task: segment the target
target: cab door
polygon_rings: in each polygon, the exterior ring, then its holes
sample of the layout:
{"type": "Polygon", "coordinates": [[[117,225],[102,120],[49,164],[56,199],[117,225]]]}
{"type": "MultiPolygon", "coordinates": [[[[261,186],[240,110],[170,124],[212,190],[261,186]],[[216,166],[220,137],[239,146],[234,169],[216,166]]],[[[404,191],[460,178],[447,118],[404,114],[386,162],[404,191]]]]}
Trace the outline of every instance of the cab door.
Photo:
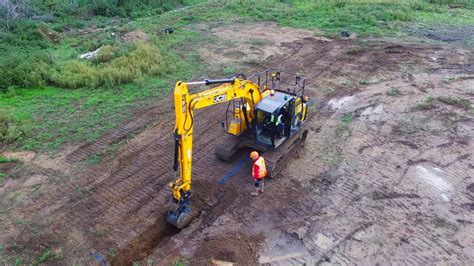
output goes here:
{"type": "Polygon", "coordinates": [[[292,114],[291,131],[291,135],[296,132],[298,131],[302,124],[304,112],[304,105],[302,100],[300,97],[296,97],[296,98],[292,100],[292,110],[293,116],[292,114]]]}

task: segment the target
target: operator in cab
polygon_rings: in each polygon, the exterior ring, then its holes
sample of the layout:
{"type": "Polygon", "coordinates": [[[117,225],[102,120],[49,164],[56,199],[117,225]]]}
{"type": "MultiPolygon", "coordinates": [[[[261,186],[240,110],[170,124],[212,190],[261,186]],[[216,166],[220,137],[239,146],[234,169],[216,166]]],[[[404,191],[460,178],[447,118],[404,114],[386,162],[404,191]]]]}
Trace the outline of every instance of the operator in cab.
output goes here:
{"type": "Polygon", "coordinates": [[[251,195],[255,196],[259,196],[259,192],[263,193],[264,191],[264,178],[266,177],[267,173],[265,162],[264,158],[256,151],[252,151],[250,154],[250,158],[253,160],[252,175],[253,178],[255,183],[255,192],[251,192],[251,195]]]}

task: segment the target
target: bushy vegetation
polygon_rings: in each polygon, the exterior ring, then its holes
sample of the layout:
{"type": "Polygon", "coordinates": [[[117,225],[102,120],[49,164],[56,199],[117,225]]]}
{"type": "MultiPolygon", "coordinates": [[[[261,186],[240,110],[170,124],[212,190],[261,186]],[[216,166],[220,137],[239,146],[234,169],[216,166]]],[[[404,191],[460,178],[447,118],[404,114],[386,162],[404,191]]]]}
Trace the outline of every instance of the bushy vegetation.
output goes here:
{"type": "Polygon", "coordinates": [[[141,43],[136,44],[131,52],[113,59],[112,46],[107,46],[100,50],[97,59],[101,63],[95,64],[85,61],[81,61],[76,59],[63,62],[58,65],[51,75],[51,80],[53,84],[61,87],[74,89],[86,87],[85,88],[109,87],[119,84],[126,83],[151,75],[156,75],[165,72],[164,62],[158,47],[151,44],[141,43]]]}
{"type": "Polygon", "coordinates": [[[89,15],[112,16],[128,16],[142,13],[147,11],[157,14],[173,9],[177,6],[185,4],[185,1],[181,0],[68,0],[70,1],[52,0],[47,1],[39,0],[32,0],[31,2],[36,6],[43,10],[52,11],[64,15],[89,15]]]}
{"type": "Polygon", "coordinates": [[[1,109],[0,110],[0,142],[3,142],[10,143],[18,140],[24,136],[26,132],[22,125],[11,115],[5,110],[1,109]]]}
{"type": "Polygon", "coordinates": [[[145,43],[138,43],[133,46],[130,52],[114,58],[114,48],[109,45],[102,48],[99,52],[95,63],[77,59],[73,59],[59,62],[53,60],[44,53],[39,52],[25,53],[13,53],[13,55],[6,57],[0,64],[1,69],[3,70],[0,74],[0,90],[5,90],[13,86],[25,88],[31,88],[52,85],[70,89],[108,87],[119,84],[126,83],[151,75],[157,75],[166,71],[164,67],[164,60],[159,49],[156,45],[145,43]]]}

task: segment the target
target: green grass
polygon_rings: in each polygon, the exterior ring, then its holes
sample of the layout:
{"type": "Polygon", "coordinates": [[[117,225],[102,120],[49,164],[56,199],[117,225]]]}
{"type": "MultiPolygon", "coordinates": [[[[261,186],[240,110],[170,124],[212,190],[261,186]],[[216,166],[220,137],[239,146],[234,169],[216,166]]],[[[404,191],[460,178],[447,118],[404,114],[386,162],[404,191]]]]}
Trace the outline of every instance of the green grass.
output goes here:
{"type": "Polygon", "coordinates": [[[436,108],[436,106],[435,99],[431,96],[425,99],[425,100],[421,102],[416,105],[415,109],[420,110],[430,110],[436,108]]]}
{"type": "Polygon", "coordinates": [[[0,155],[0,164],[5,163],[14,163],[18,162],[18,159],[12,158],[8,158],[0,155]]]}
{"type": "Polygon", "coordinates": [[[102,160],[103,159],[101,154],[92,154],[90,155],[86,158],[86,162],[90,165],[94,165],[99,164],[102,160]]]}
{"type": "Polygon", "coordinates": [[[353,113],[346,113],[348,114],[344,114],[344,116],[342,118],[342,122],[347,125],[349,125],[353,120],[353,113]]]}
{"type": "Polygon", "coordinates": [[[90,141],[97,139],[100,135],[109,130],[125,119],[130,118],[130,111],[147,104],[169,94],[176,79],[188,79],[202,67],[194,51],[180,51],[176,48],[181,42],[200,41],[198,36],[192,32],[182,30],[181,32],[167,36],[160,44],[163,50],[168,51],[174,50],[174,53],[166,55],[169,61],[175,62],[171,67],[173,71],[157,77],[146,77],[131,83],[115,86],[111,89],[90,89],[86,88],[71,90],[50,86],[46,86],[42,88],[16,88],[0,94],[0,106],[7,111],[24,130],[27,133],[9,146],[18,149],[35,150],[54,149],[65,143],[73,142],[90,141]]]}
{"type": "Polygon", "coordinates": [[[223,75],[228,76],[236,74],[236,70],[231,66],[228,66],[224,67],[223,71],[223,75]]]}
{"type": "Polygon", "coordinates": [[[170,84],[160,79],[152,79],[145,83],[146,88],[140,89],[133,85],[124,86],[116,90],[64,90],[59,88],[49,87],[41,89],[26,89],[18,90],[16,96],[0,98],[0,104],[10,110],[13,116],[32,132],[27,137],[19,139],[14,145],[18,148],[31,150],[55,148],[65,142],[91,141],[98,138],[102,133],[115,127],[119,121],[125,119],[130,116],[126,111],[136,106],[138,101],[150,102],[146,98],[154,98],[162,96],[169,91],[170,84]]]}
{"type": "MultiPolygon", "coordinates": [[[[44,251],[38,259],[38,263],[36,264],[41,264],[45,262],[52,257],[53,257],[53,255],[51,251],[49,250],[45,250],[47,251],[44,251]]],[[[35,264],[34,262],[33,264],[35,264]]]]}
{"type": "Polygon", "coordinates": [[[451,97],[445,96],[441,96],[443,97],[438,97],[438,100],[446,104],[451,105],[457,106],[461,108],[468,109],[466,110],[473,109],[473,106],[470,100],[462,98],[451,97]]]}
{"type": "MultiPolygon", "coordinates": [[[[126,18],[117,18],[114,22],[103,16],[91,16],[86,18],[68,13],[60,13],[53,22],[41,26],[60,33],[61,41],[53,43],[41,37],[37,30],[38,25],[30,21],[20,21],[12,29],[0,31],[0,62],[3,72],[0,76],[0,86],[4,88],[0,95],[0,107],[8,114],[9,128],[0,133],[3,143],[12,149],[35,150],[55,149],[66,143],[77,143],[96,140],[100,135],[112,129],[130,116],[131,112],[169,94],[176,79],[190,79],[206,67],[197,54],[195,47],[215,40],[188,26],[198,23],[220,23],[229,24],[240,22],[275,21],[278,25],[318,30],[324,34],[332,36],[346,30],[365,36],[400,35],[400,29],[409,23],[457,25],[461,24],[474,25],[474,11],[472,1],[465,2],[466,8],[449,9],[446,3],[455,1],[443,1],[439,4],[432,4],[427,1],[413,0],[390,1],[386,0],[356,0],[352,1],[332,0],[298,1],[294,0],[230,1],[212,1],[204,2],[195,0],[182,2],[193,6],[178,11],[150,13],[145,9],[126,11],[134,20],[129,22],[126,18]],[[116,34],[137,29],[145,31],[152,37],[153,53],[159,53],[159,60],[150,65],[140,66],[141,60],[134,60],[131,49],[123,46],[116,34]],[[96,62],[85,63],[76,61],[77,55],[104,46],[112,52],[96,62]],[[61,33],[67,27],[77,30],[87,30],[93,26],[105,29],[81,34],[61,33]],[[172,34],[156,34],[156,30],[172,26],[176,31],[172,34]],[[157,65],[162,62],[160,71],[147,71],[149,66],[157,65]],[[137,67],[132,69],[130,65],[121,61],[133,60],[137,67]],[[134,75],[137,69],[141,69],[138,75],[134,75]],[[119,58],[121,62],[113,62],[119,58]]],[[[221,70],[224,76],[234,74],[235,68],[228,66],[221,70]]],[[[267,45],[259,39],[250,39],[252,45],[267,45]]],[[[358,84],[367,85],[369,81],[361,80],[358,84]]]]}
{"type": "Polygon", "coordinates": [[[16,260],[15,258],[15,261],[14,265],[17,266],[22,265],[23,264],[23,260],[19,258],[17,258],[16,260]]]}
{"type": "Polygon", "coordinates": [[[402,95],[399,89],[397,88],[391,88],[386,94],[389,96],[396,97],[400,96],[402,95]]]}
{"type": "MultiPolygon", "coordinates": [[[[247,4],[241,5],[234,0],[229,9],[240,12],[246,20],[273,20],[284,26],[322,30],[326,34],[333,34],[346,30],[363,36],[372,35],[378,36],[383,35],[396,35],[407,22],[414,23],[440,23],[454,25],[461,23],[474,23],[472,9],[449,9],[448,5],[438,5],[430,4],[425,1],[418,1],[402,0],[398,1],[378,0],[354,0],[350,1],[332,0],[297,1],[266,1],[255,2],[251,1],[243,1],[247,4]]],[[[472,3],[465,5],[472,8],[472,3]]]]}

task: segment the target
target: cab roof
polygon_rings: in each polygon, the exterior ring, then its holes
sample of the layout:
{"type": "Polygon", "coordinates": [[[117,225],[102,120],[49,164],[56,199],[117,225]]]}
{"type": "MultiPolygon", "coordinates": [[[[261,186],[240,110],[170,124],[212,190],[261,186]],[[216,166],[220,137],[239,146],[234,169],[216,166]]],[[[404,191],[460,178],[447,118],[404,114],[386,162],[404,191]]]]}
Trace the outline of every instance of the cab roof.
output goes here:
{"type": "Polygon", "coordinates": [[[273,113],[277,110],[283,106],[292,99],[293,99],[293,96],[280,92],[276,91],[273,96],[269,95],[265,97],[256,105],[256,109],[261,110],[268,113],[273,113]]]}

